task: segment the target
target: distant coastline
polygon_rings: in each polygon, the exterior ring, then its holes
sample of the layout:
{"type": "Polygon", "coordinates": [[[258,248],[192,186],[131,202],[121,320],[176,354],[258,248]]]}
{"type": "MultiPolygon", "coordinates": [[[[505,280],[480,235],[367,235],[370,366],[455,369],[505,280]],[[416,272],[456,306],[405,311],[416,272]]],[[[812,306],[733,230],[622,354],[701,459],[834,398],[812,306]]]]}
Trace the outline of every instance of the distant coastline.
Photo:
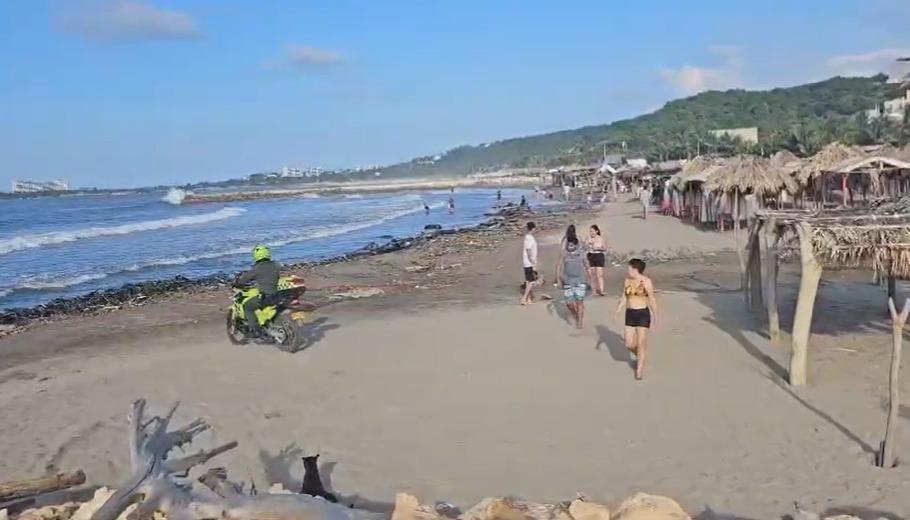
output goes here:
{"type": "Polygon", "coordinates": [[[305,183],[290,181],[283,183],[253,183],[246,181],[228,181],[216,183],[201,183],[179,186],[160,186],[123,189],[78,189],[66,191],[57,191],[22,193],[0,192],[0,200],[13,200],[100,195],[118,196],[137,194],[160,193],[164,194],[172,190],[181,190],[188,193],[182,202],[217,202],[292,197],[308,194],[323,195],[361,193],[378,193],[400,191],[481,187],[530,187],[541,183],[540,177],[527,175],[513,175],[509,176],[484,176],[449,178],[428,178],[389,180],[367,180],[316,182],[305,183]]]}

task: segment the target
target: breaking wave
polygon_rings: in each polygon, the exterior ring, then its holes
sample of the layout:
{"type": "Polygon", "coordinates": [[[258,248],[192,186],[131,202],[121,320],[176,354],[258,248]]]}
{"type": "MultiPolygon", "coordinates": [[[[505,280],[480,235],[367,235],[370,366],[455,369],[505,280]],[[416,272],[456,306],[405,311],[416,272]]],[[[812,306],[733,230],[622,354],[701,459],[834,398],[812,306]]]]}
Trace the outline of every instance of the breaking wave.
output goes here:
{"type": "MultiPolygon", "coordinates": [[[[0,298],[18,290],[36,290],[61,289],[96,281],[127,272],[133,272],[160,267],[184,265],[196,262],[249,253],[254,245],[250,244],[217,251],[157,259],[135,264],[109,273],[92,273],[57,279],[50,276],[41,276],[24,281],[15,287],[0,289],[0,298]]],[[[423,211],[422,207],[396,211],[372,220],[319,229],[284,239],[268,242],[270,246],[275,247],[311,240],[341,235],[379,225],[405,216],[423,211]]],[[[436,209],[444,207],[443,202],[430,206],[436,209]]]]}
{"type": "Polygon", "coordinates": [[[244,213],[245,209],[228,207],[214,212],[147,221],[108,227],[95,227],[70,231],[51,232],[38,234],[26,235],[0,240],[0,255],[2,255],[21,250],[66,243],[80,240],[107,236],[126,235],[133,233],[208,223],[235,217],[244,213]]]}

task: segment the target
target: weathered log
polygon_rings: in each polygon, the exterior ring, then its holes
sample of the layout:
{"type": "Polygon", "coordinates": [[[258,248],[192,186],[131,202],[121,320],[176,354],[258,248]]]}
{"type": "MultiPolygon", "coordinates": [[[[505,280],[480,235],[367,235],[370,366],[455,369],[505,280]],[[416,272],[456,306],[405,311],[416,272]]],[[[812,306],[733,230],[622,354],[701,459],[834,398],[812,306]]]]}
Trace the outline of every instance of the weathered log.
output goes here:
{"type": "Polygon", "coordinates": [[[154,512],[163,512],[170,520],[195,520],[218,518],[225,520],[250,520],[267,518],[272,520],[377,520],[381,515],[331,503],[319,498],[293,494],[243,494],[241,488],[227,481],[226,472],[222,470],[211,470],[199,480],[217,493],[218,497],[194,492],[192,483],[186,477],[190,469],[236,446],[236,441],[170,461],[167,457],[173,449],[190,443],[196,435],[211,428],[205,421],[198,419],[179,429],[169,431],[169,426],[177,405],[162,417],[145,418],[145,401],[140,399],[133,403],[130,415],[130,459],[133,475],[92,514],[91,520],[115,520],[134,503],[136,508],[129,515],[130,519],[150,518],[154,512]]]}
{"type": "Polygon", "coordinates": [[[811,241],[812,227],[807,223],[801,222],[795,225],[799,236],[801,264],[801,274],[799,290],[793,324],[792,337],[792,349],[789,367],[789,383],[794,386],[806,385],[807,379],[808,344],[811,333],[811,325],[817,291],[823,269],[815,257],[811,241]]]}
{"type": "Polygon", "coordinates": [[[30,480],[16,481],[0,483],[0,503],[29,498],[46,493],[66,489],[83,484],[86,479],[86,474],[81,470],[71,473],[60,473],[30,480]]]}
{"type": "Polygon", "coordinates": [[[895,306],[893,298],[889,298],[888,303],[892,321],[892,353],[889,377],[889,408],[884,439],[879,457],[879,467],[896,467],[895,446],[897,442],[900,399],[899,374],[901,359],[903,330],[910,311],[910,300],[905,300],[902,310],[898,313],[895,306]]]}

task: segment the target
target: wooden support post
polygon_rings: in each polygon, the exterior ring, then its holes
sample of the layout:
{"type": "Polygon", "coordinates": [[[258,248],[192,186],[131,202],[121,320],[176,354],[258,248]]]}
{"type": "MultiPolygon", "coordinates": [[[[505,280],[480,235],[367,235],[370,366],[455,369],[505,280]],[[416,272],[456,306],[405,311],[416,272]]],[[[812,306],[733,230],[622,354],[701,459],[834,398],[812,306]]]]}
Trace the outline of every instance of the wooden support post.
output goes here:
{"type": "Polygon", "coordinates": [[[746,291],[746,257],[741,246],[739,212],[738,208],[739,204],[739,193],[737,189],[734,196],[733,219],[733,229],[735,249],[739,260],[741,279],[741,288],[746,291]]]}
{"type": "Polygon", "coordinates": [[[761,249],[762,243],[761,237],[762,233],[758,232],[761,226],[755,226],[753,236],[750,237],[751,243],[749,250],[750,255],[749,262],[750,309],[754,310],[761,307],[763,302],[762,257],[763,253],[761,249]]]}
{"type": "Polygon", "coordinates": [[[901,359],[903,330],[910,311],[910,301],[906,300],[900,313],[897,312],[893,299],[889,298],[888,304],[892,322],[892,353],[889,377],[889,406],[885,434],[877,462],[879,467],[893,467],[897,465],[895,450],[897,442],[900,401],[899,374],[901,359]]]}
{"type": "Polygon", "coordinates": [[[740,261],[740,267],[741,289],[743,292],[744,302],[747,309],[750,309],[751,303],[751,299],[749,285],[750,279],[748,275],[750,271],[751,263],[752,259],[751,248],[753,244],[753,239],[757,232],[760,222],[757,218],[751,222],[747,238],[744,247],[740,247],[738,237],[735,245],[740,261]]]}
{"type": "Polygon", "coordinates": [[[889,300],[896,299],[896,282],[895,277],[889,274],[887,281],[887,293],[889,300]]]}
{"type": "Polygon", "coordinates": [[[823,269],[815,257],[812,245],[812,227],[807,223],[801,222],[795,225],[799,236],[801,264],[801,275],[799,291],[794,318],[792,336],[792,349],[789,370],[789,381],[792,386],[806,385],[807,378],[808,344],[811,332],[811,325],[817,291],[823,269]]]}
{"type": "Polygon", "coordinates": [[[780,328],[777,297],[778,259],[777,248],[779,237],[776,220],[772,218],[765,222],[763,235],[765,259],[764,263],[765,267],[764,277],[765,287],[765,301],[767,310],[769,337],[772,343],[778,344],[780,340],[780,328]]]}

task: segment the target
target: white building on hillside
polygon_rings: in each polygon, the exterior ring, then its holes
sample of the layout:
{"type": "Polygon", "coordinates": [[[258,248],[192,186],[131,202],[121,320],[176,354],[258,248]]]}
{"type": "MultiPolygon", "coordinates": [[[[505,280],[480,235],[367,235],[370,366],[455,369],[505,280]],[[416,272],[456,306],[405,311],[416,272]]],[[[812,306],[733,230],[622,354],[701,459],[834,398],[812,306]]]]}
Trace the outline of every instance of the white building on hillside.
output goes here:
{"type": "Polygon", "coordinates": [[[903,98],[897,98],[886,101],[879,107],[866,111],[868,119],[876,119],[880,117],[897,121],[903,120],[905,111],[910,105],[910,89],[908,89],[903,98]]]}
{"type": "Polygon", "coordinates": [[[43,181],[21,180],[13,180],[11,184],[11,189],[12,193],[30,193],[53,192],[60,192],[69,191],[69,185],[67,181],[63,180],[56,180],[44,182],[43,181]]]}

